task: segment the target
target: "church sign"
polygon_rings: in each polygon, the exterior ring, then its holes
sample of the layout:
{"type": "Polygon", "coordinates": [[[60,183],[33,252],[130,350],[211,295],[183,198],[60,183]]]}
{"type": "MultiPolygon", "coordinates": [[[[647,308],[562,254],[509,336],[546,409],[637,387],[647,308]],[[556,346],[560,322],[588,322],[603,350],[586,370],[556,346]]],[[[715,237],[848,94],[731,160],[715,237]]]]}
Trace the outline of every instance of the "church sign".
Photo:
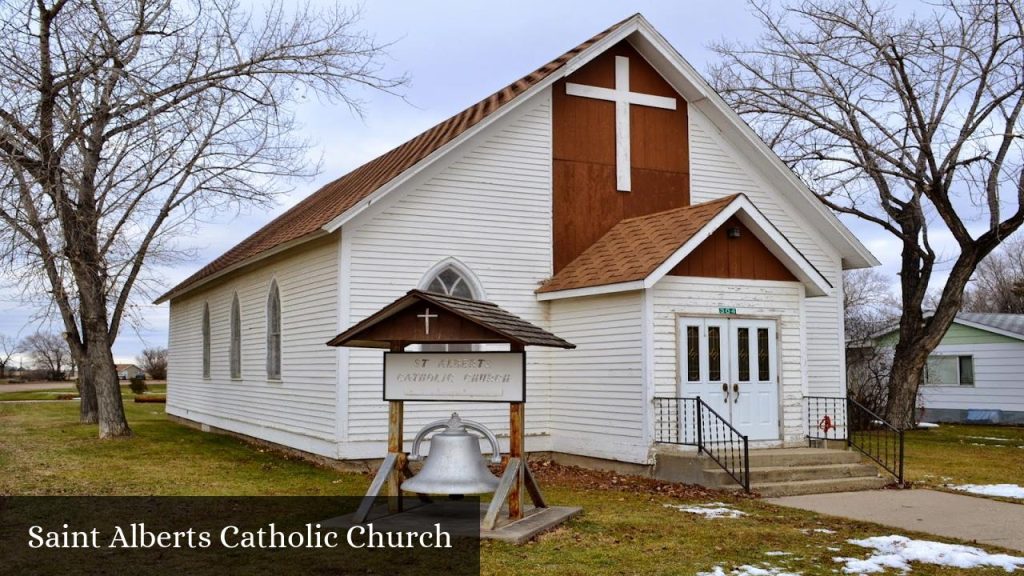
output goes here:
{"type": "Polygon", "coordinates": [[[389,352],[384,355],[384,401],[454,401],[477,402],[525,402],[525,352],[389,352]]]}

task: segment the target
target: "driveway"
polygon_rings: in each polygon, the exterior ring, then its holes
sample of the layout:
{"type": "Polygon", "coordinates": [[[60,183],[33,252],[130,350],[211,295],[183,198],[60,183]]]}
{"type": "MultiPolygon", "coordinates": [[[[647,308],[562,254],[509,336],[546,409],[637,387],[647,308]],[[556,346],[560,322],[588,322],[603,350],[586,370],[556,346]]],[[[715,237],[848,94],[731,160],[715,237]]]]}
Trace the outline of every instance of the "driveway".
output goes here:
{"type": "Polygon", "coordinates": [[[21,392],[47,390],[52,390],[75,389],[75,382],[32,382],[21,384],[0,384],[0,393],[9,392],[21,392]]]}
{"type": "Polygon", "coordinates": [[[970,496],[923,489],[887,490],[809,495],[766,499],[768,503],[884,525],[1021,551],[1024,551],[1024,504],[1008,503],[970,496]]]}

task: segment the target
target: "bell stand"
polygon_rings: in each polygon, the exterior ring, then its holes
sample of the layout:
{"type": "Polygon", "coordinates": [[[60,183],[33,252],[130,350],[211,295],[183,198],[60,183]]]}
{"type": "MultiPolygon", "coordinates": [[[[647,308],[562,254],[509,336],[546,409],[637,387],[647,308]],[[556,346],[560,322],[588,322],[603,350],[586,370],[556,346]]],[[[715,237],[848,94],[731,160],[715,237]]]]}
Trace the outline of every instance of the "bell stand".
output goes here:
{"type": "MultiPolygon", "coordinates": [[[[535,508],[549,508],[527,464],[525,456],[525,402],[511,402],[509,408],[510,425],[509,430],[509,456],[502,476],[482,522],[482,530],[493,530],[496,526],[502,508],[507,502],[508,518],[511,522],[524,518],[523,493],[528,494],[535,508]]],[[[362,523],[366,521],[376,499],[384,489],[388,500],[388,511],[392,513],[403,512],[403,503],[400,486],[405,479],[413,475],[409,467],[408,455],[403,449],[404,401],[389,401],[388,452],[360,504],[354,517],[355,523],[362,523]]],[[[391,352],[402,352],[407,344],[403,342],[392,342],[390,348],[391,352]]],[[[513,352],[524,352],[524,345],[512,343],[509,349],[513,352]]],[[[429,497],[419,494],[421,501],[430,502],[429,497]]]]}

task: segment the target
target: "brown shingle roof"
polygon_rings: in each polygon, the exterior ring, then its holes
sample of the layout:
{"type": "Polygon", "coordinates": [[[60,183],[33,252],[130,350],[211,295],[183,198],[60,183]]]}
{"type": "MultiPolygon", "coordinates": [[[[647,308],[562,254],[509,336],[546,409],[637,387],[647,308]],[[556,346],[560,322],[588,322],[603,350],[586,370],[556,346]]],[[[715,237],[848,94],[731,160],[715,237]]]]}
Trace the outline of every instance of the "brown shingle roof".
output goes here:
{"type": "Polygon", "coordinates": [[[653,272],[687,241],[740,195],[732,195],[709,202],[624,220],[617,224],[596,242],[539,288],[537,292],[542,293],[643,280],[653,272]]]}
{"type": "Polygon", "coordinates": [[[636,14],[608,28],[534,71],[406,142],[326,185],[158,298],[157,303],[178,295],[208,277],[281,245],[318,232],[325,225],[389,182],[559,69],[574,57],[636,16],[636,14]]]}
{"type": "Polygon", "coordinates": [[[501,336],[507,341],[525,345],[533,345],[572,349],[575,345],[503,309],[491,302],[462,298],[417,290],[411,290],[405,295],[338,335],[326,344],[333,346],[387,347],[390,343],[380,340],[367,340],[363,334],[372,327],[383,322],[400,312],[419,302],[424,301],[437,306],[487,329],[501,336]]]}

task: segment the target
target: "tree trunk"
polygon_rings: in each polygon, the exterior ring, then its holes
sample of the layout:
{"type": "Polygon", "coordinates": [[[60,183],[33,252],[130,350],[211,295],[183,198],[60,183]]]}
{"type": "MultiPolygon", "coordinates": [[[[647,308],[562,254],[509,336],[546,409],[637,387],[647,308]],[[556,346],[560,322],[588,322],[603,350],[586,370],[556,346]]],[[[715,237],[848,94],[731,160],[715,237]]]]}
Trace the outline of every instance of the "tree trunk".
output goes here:
{"type": "Polygon", "coordinates": [[[916,423],[916,412],[918,392],[928,355],[920,353],[922,346],[914,337],[904,339],[901,334],[901,341],[896,347],[891,371],[889,376],[886,420],[895,427],[902,430],[913,428],[916,423]]]}
{"type": "Polygon", "coordinates": [[[80,423],[85,424],[98,424],[98,411],[96,390],[93,375],[91,362],[86,354],[81,357],[75,359],[78,367],[78,377],[77,381],[80,400],[80,423]]]}
{"type": "Polygon", "coordinates": [[[87,348],[92,372],[98,411],[99,437],[104,438],[124,437],[132,435],[125,417],[119,382],[109,343],[97,341],[106,339],[104,335],[91,340],[87,348]]]}

